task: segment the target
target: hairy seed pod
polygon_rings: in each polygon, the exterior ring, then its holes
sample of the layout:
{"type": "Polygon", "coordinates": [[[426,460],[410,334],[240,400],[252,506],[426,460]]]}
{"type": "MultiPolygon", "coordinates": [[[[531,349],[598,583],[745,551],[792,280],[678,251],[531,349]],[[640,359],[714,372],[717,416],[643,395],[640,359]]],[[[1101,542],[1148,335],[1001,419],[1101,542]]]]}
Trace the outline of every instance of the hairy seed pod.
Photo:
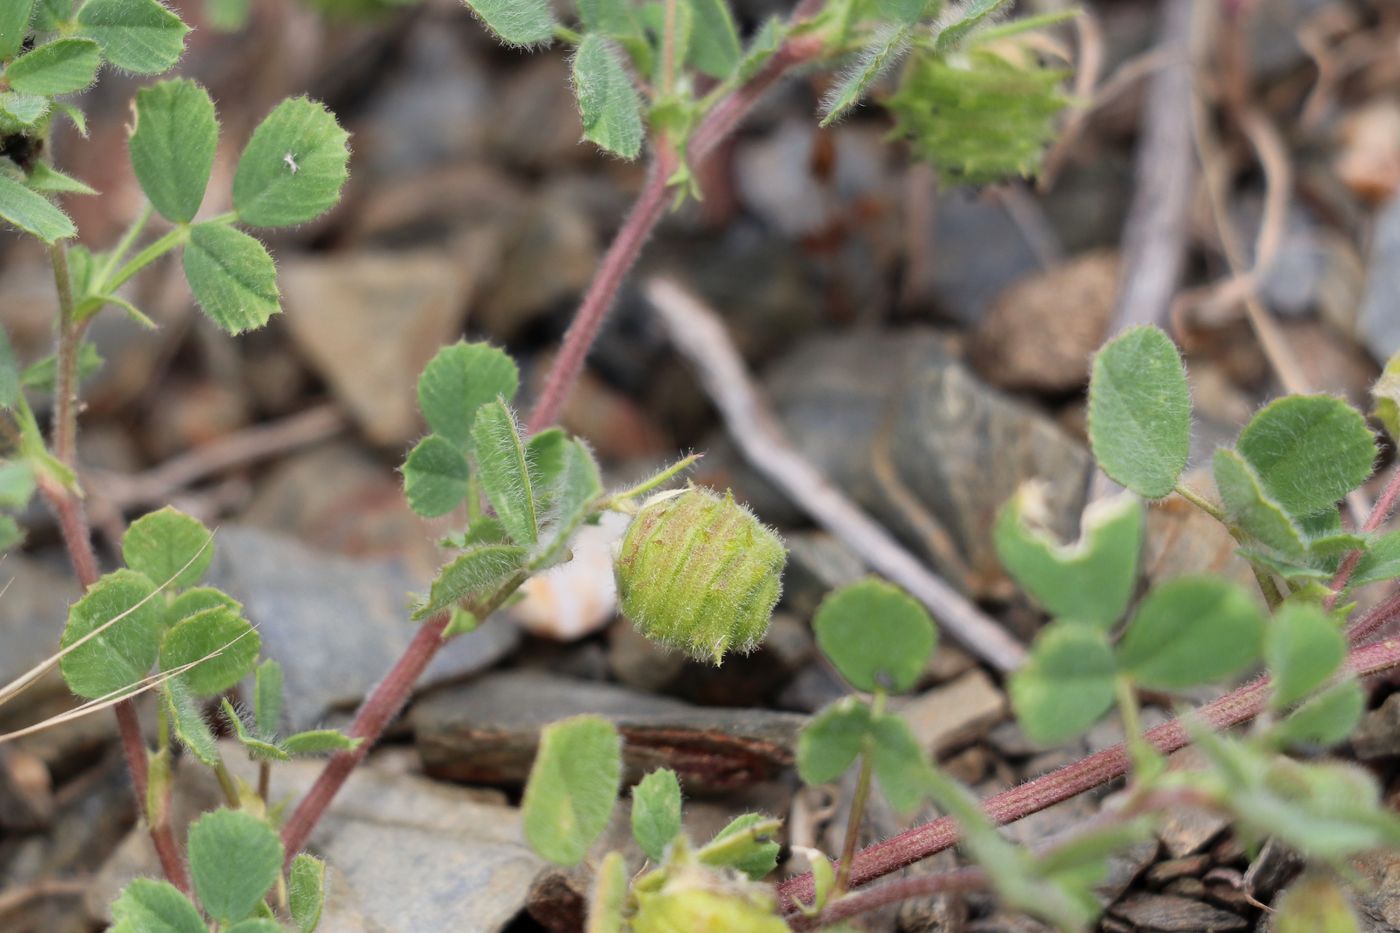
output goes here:
{"type": "Polygon", "coordinates": [[[721,498],[708,490],[692,487],[683,491],[659,494],[645,504],[626,533],[614,565],[620,606],[647,639],[682,650],[698,659],[719,662],[728,651],[750,652],[762,641],[781,591],[781,575],[787,555],[781,539],[728,494],[721,498]]]}

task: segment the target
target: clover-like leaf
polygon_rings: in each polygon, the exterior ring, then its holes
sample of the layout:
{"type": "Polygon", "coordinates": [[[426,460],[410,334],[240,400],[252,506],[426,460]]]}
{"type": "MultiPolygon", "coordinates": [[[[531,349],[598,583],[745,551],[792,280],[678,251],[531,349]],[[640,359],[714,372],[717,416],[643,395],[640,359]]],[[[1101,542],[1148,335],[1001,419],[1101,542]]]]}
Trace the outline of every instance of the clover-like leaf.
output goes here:
{"type": "Polygon", "coordinates": [[[128,144],[133,168],[142,189],[160,214],[173,222],[188,222],[194,218],[202,202],[212,169],[218,142],[219,127],[213,102],[205,89],[189,79],[161,81],[138,91],[135,104],[135,120],[128,144]]]}
{"type": "Polygon", "coordinates": [[[586,714],[555,723],[544,728],[527,784],[522,805],[525,836],[533,849],[544,858],[562,865],[576,865],[606,827],[618,795],[621,777],[621,739],[614,725],[599,717],[586,714]]]}
{"type": "Polygon", "coordinates": [[[1371,415],[1382,425],[1392,441],[1400,442],[1400,351],[1388,360],[1380,377],[1374,384],[1371,390],[1371,394],[1374,404],[1371,415]]]}
{"type": "Polygon", "coordinates": [[[1213,461],[1214,478],[1228,519],[1242,530],[1268,547],[1284,555],[1299,555],[1306,547],[1301,531],[1291,516],[1265,492],[1260,479],[1248,462],[1235,450],[1221,448],[1216,451],[1213,461]]]}
{"type": "Polygon", "coordinates": [[[29,32],[30,21],[33,15],[34,0],[10,0],[0,5],[0,60],[7,60],[15,56],[22,50],[25,39],[29,32]]]}
{"type": "Polygon", "coordinates": [[[649,773],[632,789],[631,824],[633,835],[641,849],[649,858],[658,863],[663,860],[667,848],[681,831],[682,796],[679,781],[674,771],[662,768],[649,773]]]}
{"type": "Polygon", "coordinates": [[[116,67],[140,74],[159,74],[172,68],[184,52],[184,38],[189,29],[178,16],[155,0],[87,0],[78,11],[77,22],[80,34],[98,42],[106,59],[116,67]]]}
{"type": "Polygon", "coordinates": [[[305,731],[291,735],[281,743],[285,751],[294,756],[314,756],[334,754],[340,752],[353,750],[361,744],[363,740],[350,737],[336,730],[327,729],[305,731]]]}
{"type": "Polygon", "coordinates": [[[1370,545],[1357,563],[1349,583],[1352,587],[1358,587],[1373,583],[1394,579],[1400,576],[1400,532],[1393,532],[1375,539],[1370,545]]]}
{"type": "Polygon", "coordinates": [[[912,24],[887,25],[877,30],[856,61],[849,67],[822,104],[824,112],[820,125],[824,127],[833,123],[857,105],[875,83],[905,56],[911,46],[913,31],[912,24]]]}
{"type": "Polygon", "coordinates": [[[192,879],[197,894],[207,913],[220,923],[231,924],[248,918],[257,908],[279,877],[283,860],[283,846],[275,830],[264,821],[246,811],[221,809],[203,815],[191,825],[188,840],[188,854],[192,879]]]}
{"type": "Polygon", "coordinates": [[[202,610],[175,624],[163,637],[160,650],[161,670],[169,672],[190,664],[195,665],[179,675],[198,697],[212,696],[231,688],[254,669],[261,646],[260,635],[235,610],[222,606],[202,610]]]}
{"type": "MultiPolygon", "coordinates": [[[[960,9],[952,21],[942,25],[935,38],[935,50],[945,54],[954,50],[980,26],[1002,9],[1010,4],[1013,0],[972,0],[960,9]]],[[[908,7],[913,5],[911,0],[893,0],[900,5],[908,7]]]]}
{"type": "Polygon", "coordinates": [[[70,690],[81,697],[95,699],[134,685],[145,678],[156,659],[164,626],[164,604],[154,598],[155,586],[142,574],[129,570],[119,570],[102,577],[71,607],[60,645],[65,649],[106,625],[102,631],[65,655],[60,662],[60,668],[70,690]]]}
{"type": "Polygon", "coordinates": [[[1346,638],[1321,608],[1313,604],[1290,602],[1281,606],[1269,628],[1265,644],[1265,658],[1273,679],[1272,708],[1281,710],[1306,697],[1328,680],[1340,667],[1346,655],[1346,638]]]}
{"type": "Polygon", "coordinates": [[[1326,746],[1335,745],[1350,736],[1365,709],[1366,695],[1359,683],[1353,678],[1348,678],[1320,693],[1302,704],[1287,717],[1276,725],[1271,735],[1282,744],[1312,744],[1326,746]]]}
{"type": "Polygon", "coordinates": [[[324,861],[303,853],[294,858],[288,875],[288,902],[290,915],[301,933],[312,933],[320,923],[324,901],[324,882],[326,865],[324,861]]]}
{"type": "Polygon", "coordinates": [[[1092,503],[1084,512],[1080,539],[1072,544],[1061,544],[1044,525],[1045,508],[1037,487],[1031,486],[1022,489],[1002,510],[995,526],[994,539],[1002,563],[1020,586],[1054,616],[1107,629],[1120,619],[1127,608],[1137,584],[1137,569],[1142,543],[1144,517],[1141,503],[1130,493],[1092,503]]]}
{"type": "Polygon", "coordinates": [[[195,585],[207,570],[214,556],[212,533],[198,520],[169,506],[143,516],[132,523],[122,538],[123,559],[129,568],[143,574],[152,581],[178,589],[195,585]]]}
{"type": "Polygon", "coordinates": [[[260,761],[291,761],[291,754],[276,741],[272,733],[264,733],[260,736],[252,733],[248,728],[242,717],[227,698],[222,698],[220,705],[227,721],[233,726],[237,740],[252,759],[260,761]]]}
{"type": "Polygon", "coordinates": [[[718,80],[723,80],[733,74],[742,56],[742,52],[732,13],[726,0],[690,0],[693,13],[691,38],[687,50],[689,62],[700,72],[718,80]]]}
{"type": "Polygon", "coordinates": [[[759,813],[746,813],[734,819],[718,832],[707,845],[696,854],[698,859],[705,864],[732,868],[745,874],[753,881],[761,880],[775,869],[781,846],[773,837],[777,822],[759,813]]]}
{"type": "Polygon", "coordinates": [[[233,183],[233,201],[240,221],[251,226],[270,228],[292,226],[316,219],[336,203],[348,175],[348,134],[322,104],[301,96],[283,101],[256,128],[239,159],[233,183]]]}
{"type": "Polygon", "coordinates": [[[1104,346],[1094,358],[1089,393],[1089,430],[1094,456],[1106,475],[1145,498],[1162,498],[1172,492],[1187,462],[1190,446],[1190,398],[1185,372],[1178,349],[1163,331],[1154,327],[1131,328],[1104,346]]]}
{"type": "Polygon", "coordinates": [[[552,563],[563,550],[572,534],[588,516],[594,504],[604,492],[598,465],[591,452],[577,439],[565,439],[560,451],[561,462],[551,479],[546,484],[538,484],[534,487],[543,492],[542,498],[547,512],[544,525],[553,540],[542,559],[541,564],[552,563]]]}
{"type": "Polygon", "coordinates": [[[516,544],[527,547],[536,544],[539,528],[538,505],[531,475],[524,441],[514,415],[504,402],[499,399],[480,407],[472,431],[472,441],[478,467],[480,483],[498,518],[516,544]]]}
{"type": "MultiPolygon", "coordinates": [[[[96,190],[82,181],[57,170],[45,163],[39,161],[31,167],[27,181],[28,187],[37,192],[64,194],[68,193],[92,196],[98,194],[96,190]]],[[[73,257],[70,253],[70,269],[73,257]]]]}
{"type": "Polygon", "coordinates": [[[1181,689],[1219,680],[1241,671],[1259,658],[1266,624],[1256,604],[1242,588],[1224,579],[1205,577],[1180,577],[1155,588],[1141,603],[1118,648],[1118,664],[1141,685],[1153,689],[1181,689]]]}
{"type": "Polygon", "coordinates": [[[283,699],[283,675],[281,664],[268,658],[259,665],[256,672],[254,694],[254,723],[259,732],[265,735],[275,735],[280,731],[283,699]]]}
{"type": "Polygon", "coordinates": [[[201,308],[224,332],[234,335],[263,326],[280,308],[275,264],[265,248],[258,240],[224,223],[206,222],[189,227],[189,239],[183,253],[183,266],[188,283],[201,308]]]}
{"type": "Polygon", "coordinates": [[[37,46],[10,64],[4,71],[4,77],[12,89],[25,93],[47,96],[71,93],[83,90],[94,82],[101,60],[100,48],[94,40],[80,38],[63,38],[37,46]]]}
{"type": "Polygon", "coordinates": [[[886,799],[896,811],[911,812],[928,794],[928,774],[931,769],[927,756],[918,743],[905,720],[897,715],[885,714],[873,720],[870,725],[871,745],[870,755],[874,774],[886,799]]]}
{"type": "Polygon", "coordinates": [[[506,353],[485,343],[459,342],[438,351],[423,370],[418,383],[418,400],[423,416],[434,433],[448,439],[464,452],[470,451],[472,429],[479,408],[501,397],[508,402],[514,399],[519,386],[519,374],[515,363],[506,353]]]}
{"type": "Polygon", "coordinates": [[[874,578],[868,578],[828,594],[812,619],[818,645],[846,679],[859,690],[870,692],[878,689],[901,691],[912,688],[924,670],[936,644],[936,631],[928,614],[922,605],[896,586],[874,578]]]}
{"type": "Polygon", "coordinates": [[[413,614],[414,620],[423,620],[464,601],[472,601],[488,597],[524,568],[527,550],[516,545],[498,544],[480,544],[471,547],[440,569],[438,576],[431,586],[429,597],[416,608],[413,614]]]}
{"type": "Polygon", "coordinates": [[[44,242],[50,244],[76,235],[76,229],[70,218],[45,198],[8,175],[0,174],[0,217],[15,227],[38,238],[44,242]]]}
{"type": "Polygon", "coordinates": [[[870,729],[871,711],[868,705],[854,697],[846,697],[824,708],[805,725],[799,734],[796,755],[797,771],[804,783],[814,786],[833,781],[847,770],[860,754],[870,729]]]}
{"type": "Polygon", "coordinates": [[[467,5],[501,41],[514,46],[534,46],[548,43],[552,39],[555,22],[549,0],[465,0],[467,5]]]}
{"type": "Polygon", "coordinates": [[[431,518],[447,514],[459,505],[466,496],[469,488],[470,467],[466,458],[459,448],[440,435],[430,434],[420,440],[408,455],[402,468],[405,496],[412,510],[422,517],[431,518]]]}
{"type": "Polygon", "coordinates": [[[624,910],[627,902],[629,882],[626,861],[621,852],[613,851],[606,855],[598,869],[588,907],[588,923],[584,933],[620,933],[624,928],[624,910]]]}
{"type": "Polygon", "coordinates": [[[182,892],[169,882],[143,878],[138,878],[131,881],[112,905],[113,926],[110,933],[207,933],[207,927],[198,910],[182,892]]]}
{"type": "Polygon", "coordinates": [[[1360,413],[1340,399],[1326,395],[1292,396],[1276,400],[1259,411],[1240,434],[1236,448],[1257,474],[1269,495],[1293,516],[1307,516],[1327,509],[1365,481],[1370,474],[1376,454],[1375,440],[1360,413]]]}
{"type": "Polygon", "coordinates": [[[1034,741],[1053,744],[1080,734],[1100,719],[1113,703],[1116,671],[1112,653],[1101,629],[1070,622],[1055,622],[1043,629],[1034,643],[1028,662],[1012,676],[1009,687],[1012,704],[1024,732],[1034,741]]]}
{"type": "Polygon", "coordinates": [[[16,460],[10,461],[0,460],[0,507],[17,510],[25,508],[33,497],[36,487],[36,479],[33,465],[25,460],[16,460]]]}
{"type": "Polygon", "coordinates": [[[573,82],[584,131],[584,138],[608,151],[630,160],[639,154],[644,136],[641,101],[618,51],[603,36],[588,33],[582,40],[573,61],[573,82]]]}
{"type": "Polygon", "coordinates": [[[165,681],[162,688],[162,694],[166,707],[166,713],[174,733],[184,747],[205,766],[213,768],[219,766],[221,760],[215,736],[204,715],[203,706],[200,700],[182,679],[175,677],[165,681]]]}

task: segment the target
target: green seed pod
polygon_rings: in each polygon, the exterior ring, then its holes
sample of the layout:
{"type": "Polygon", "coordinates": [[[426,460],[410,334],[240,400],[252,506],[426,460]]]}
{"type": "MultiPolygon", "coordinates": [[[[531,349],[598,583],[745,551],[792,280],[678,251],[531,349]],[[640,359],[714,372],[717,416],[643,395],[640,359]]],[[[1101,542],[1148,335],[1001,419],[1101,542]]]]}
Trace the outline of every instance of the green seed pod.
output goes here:
{"type": "Polygon", "coordinates": [[[652,641],[684,650],[689,656],[718,663],[728,651],[751,652],[762,640],[781,592],[781,574],[787,558],[781,539],[727,493],[723,499],[705,489],[693,488],[658,495],[646,502],[626,533],[614,565],[621,611],[652,641]]]}

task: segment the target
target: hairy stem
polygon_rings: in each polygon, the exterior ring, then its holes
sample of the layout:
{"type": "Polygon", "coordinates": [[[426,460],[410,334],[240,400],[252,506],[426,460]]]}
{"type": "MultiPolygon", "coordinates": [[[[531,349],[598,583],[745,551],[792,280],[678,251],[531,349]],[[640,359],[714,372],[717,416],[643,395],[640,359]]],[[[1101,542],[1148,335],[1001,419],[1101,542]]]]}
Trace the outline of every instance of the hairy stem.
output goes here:
{"type": "MultiPolygon", "coordinates": [[[[1126,774],[1130,761],[1126,748],[1120,744],[989,798],[981,804],[988,817],[997,825],[1012,823],[1126,774]]],[[[862,885],[952,847],[960,836],[956,820],[946,816],[863,849],[855,858],[851,879],[854,886],[862,885]]],[[[1270,680],[1263,676],[1200,709],[1197,714],[1216,729],[1228,728],[1252,719],[1266,707],[1270,680]]],[[[1390,639],[1352,650],[1348,658],[1348,668],[1362,678],[1400,666],[1400,639],[1390,639]]],[[[1189,744],[1189,736],[1179,718],[1144,732],[1144,739],[1161,754],[1168,754],[1189,744]]],[[[785,880],[778,888],[784,908],[791,911],[812,900],[813,885],[810,873],[785,880]]]]}
{"type": "Polygon", "coordinates": [[[949,893],[979,890],[988,887],[990,882],[985,872],[978,867],[967,867],[940,874],[916,876],[900,879],[837,899],[827,907],[816,917],[796,917],[788,923],[793,930],[804,931],[823,927],[911,899],[949,893]]]}
{"type": "MultiPolygon", "coordinates": [[[[678,165],[678,157],[668,149],[658,148],[655,160],[634,206],[603,258],[564,337],[563,344],[549,372],[546,383],[526,422],[531,434],[554,423],[563,404],[581,372],[588,353],[602,327],[624,281],[663,214],[669,198],[667,181],[678,165]]],[[[824,47],[820,39],[804,35],[786,42],[754,77],[715,104],[697,128],[688,145],[688,159],[695,170],[734,129],[764,93],[794,66],[818,56],[824,47]]],[[[793,11],[790,22],[801,22],[821,8],[822,0],[802,0],[793,11]]]]}
{"type": "MultiPolygon", "coordinates": [[[[844,840],[842,853],[833,888],[833,894],[838,897],[847,890],[860,832],[865,807],[868,801],[873,771],[873,759],[874,743],[868,734],[862,742],[861,762],[856,788],[852,801],[844,840]]],[[[883,715],[887,697],[883,689],[875,693],[871,714],[872,721],[883,715]]]]}
{"type": "Polygon", "coordinates": [[[77,369],[78,351],[81,335],[81,325],[75,320],[73,292],[66,247],[61,241],[50,246],[49,251],[59,305],[54,406],[52,418],[52,442],[54,455],[63,463],[72,467],[75,455],[77,420],[77,369]]]}
{"type": "MultiPolygon", "coordinates": [[[[1375,532],[1388,518],[1393,510],[1400,495],[1400,469],[1393,469],[1386,486],[1381,495],[1373,506],[1367,519],[1361,530],[1364,535],[1375,532]]],[[[1330,584],[1331,594],[1323,601],[1324,608],[1330,611],[1343,593],[1363,554],[1363,550],[1358,549],[1348,553],[1330,584]]]]}
{"type": "MultiPolygon", "coordinates": [[[[310,789],[283,826],[282,835],[288,865],[305,844],[312,831],[339,790],[407,701],[414,685],[445,642],[443,636],[452,618],[452,611],[445,611],[424,622],[402,655],[361,706],[348,732],[351,738],[360,740],[355,748],[337,754],[330,759],[310,789]]],[[[526,576],[522,573],[512,578],[488,600],[473,609],[473,614],[483,622],[524,583],[526,576]]]]}

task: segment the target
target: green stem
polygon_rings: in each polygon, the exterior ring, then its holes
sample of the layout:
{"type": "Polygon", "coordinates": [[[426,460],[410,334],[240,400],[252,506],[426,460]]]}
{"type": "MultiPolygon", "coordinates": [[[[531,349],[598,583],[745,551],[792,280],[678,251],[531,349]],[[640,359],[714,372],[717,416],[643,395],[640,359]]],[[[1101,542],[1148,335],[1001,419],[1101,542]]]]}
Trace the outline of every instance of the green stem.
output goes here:
{"type": "Polygon", "coordinates": [[[565,43],[573,46],[577,46],[582,42],[583,36],[579,32],[561,24],[555,24],[553,31],[554,37],[565,43]]]}
{"type": "MultiPolygon", "coordinates": [[[[868,735],[863,739],[860,769],[847,825],[841,858],[831,898],[839,898],[847,889],[854,860],[859,841],[859,832],[865,807],[868,801],[873,771],[873,739],[868,735]]],[[[883,715],[886,703],[886,693],[882,690],[877,690],[872,703],[871,718],[872,722],[883,715]]]]}
{"type": "Polygon", "coordinates": [[[661,90],[663,95],[669,96],[674,89],[675,72],[677,68],[676,55],[676,38],[678,11],[678,0],[666,0],[662,57],[662,83],[661,90]]]}
{"type": "MultiPolygon", "coordinates": [[[[1224,525],[1234,539],[1241,544],[1245,543],[1244,536],[1240,529],[1231,523],[1221,509],[1202,496],[1179,482],[1174,490],[1179,495],[1224,525]]],[[[1283,600],[1283,596],[1273,578],[1249,561],[1259,587],[1270,609],[1276,608],[1283,600]]]]}
{"type": "Polygon", "coordinates": [[[183,225],[172,230],[147,246],[104,283],[103,293],[109,293],[120,287],[142,269],[187,240],[189,228],[183,225]]]}
{"type": "Polygon", "coordinates": [[[1223,511],[1218,507],[1193,490],[1183,484],[1178,483],[1175,490],[1180,496],[1223,524],[1229,524],[1223,511]]]}
{"type": "Polygon", "coordinates": [[[618,510],[621,503],[648,493],[668,482],[673,478],[693,465],[701,459],[702,454],[691,454],[684,458],[665,470],[634,486],[621,491],[604,500],[598,507],[603,510],[618,510]]]}
{"type": "Polygon", "coordinates": [[[118,266],[122,262],[153,215],[154,211],[153,207],[148,201],[139,214],[107,257],[101,269],[94,280],[99,286],[96,292],[104,294],[107,290],[106,283],[118,266]]]}
{"type": "Polygon", "coordinates": [[[51,434],[54,454],[59,461],[70,468],[74,462],[76,444],[78,347],[81,339],[81,325],[75,320],[73,291],[66,246],[60,240],[49,247],[50,259],[54,275],[59,307],[54,408],[51,434]]]}
{"type": "Polygon", "coordinates": [[[1156,756],[1145,740],[1140,708],[1135,687],[1130,677],[1121,674],[1115,680],[1115,692],[1119,713],[1123,724],[1125,736],[1125,744],[1137,776],[1141,777],[1149,771],[1156,756]]]}
{"type": "Polygon", "coordinates": [[[234,809],[241,809],[242,803],[236,785],[224,762],[220,759],[215,765],[213,769],[221,789],[229,806],[234,809]]]}

